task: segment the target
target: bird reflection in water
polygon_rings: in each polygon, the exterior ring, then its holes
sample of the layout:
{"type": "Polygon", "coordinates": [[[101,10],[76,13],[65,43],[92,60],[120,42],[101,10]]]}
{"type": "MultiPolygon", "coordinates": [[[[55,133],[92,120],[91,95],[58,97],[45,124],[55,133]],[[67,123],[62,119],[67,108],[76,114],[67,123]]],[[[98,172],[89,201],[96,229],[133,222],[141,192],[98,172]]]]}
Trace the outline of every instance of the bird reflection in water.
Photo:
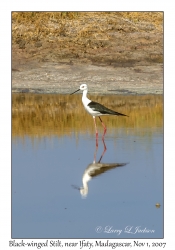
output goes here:
{"type": "Polygon", "coordinates": [[[94,177],[96,177],[104,173],[109,170],[113,169],[117,167],[121,167],[126,165],[128,163],[102,163],[101,161],[107,149],[105,144],[104,137],[102,140],[104,147],[103,153],[102,154],[98,162],[96,162],[96,156],[98,148],[98,144],[96,144],[96,147],[94,155],[94,159],[93,163],[89,164],[85,170],[83,174],[82,179],[83,187],[80,188],[74,185],[71,186],[79,190],[82,197],[82,198],[86,198],[86,197],[88,193],[88,182],[94,177]]]}

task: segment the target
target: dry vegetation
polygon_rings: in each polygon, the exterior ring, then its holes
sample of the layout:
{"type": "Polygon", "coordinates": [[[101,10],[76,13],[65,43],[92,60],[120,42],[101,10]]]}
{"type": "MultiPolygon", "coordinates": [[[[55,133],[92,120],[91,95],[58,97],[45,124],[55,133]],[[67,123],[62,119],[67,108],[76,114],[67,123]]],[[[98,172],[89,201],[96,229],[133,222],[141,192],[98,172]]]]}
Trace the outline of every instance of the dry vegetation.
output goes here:
{"type": "Polygon", "coordinates": [[[143,32],[148,29],[151,31],[156,30],[156,29],[162,32],[163,12],[12,12],[12,35],[13,41],[18,43],[18,39],[25,38],[27,42],[35,42],[40,40],[44,38],[50,41],[56,39],[66,39],[67,36],[70,39],[79,39],[82,37],[93,37],[97,39],[104,38],[102,39],[108,38],[107,31],[111,30],[112,31],[127,32],[128,30],[132,32],[137,31],[143,32]]]}
{"type": "Polygon", "coordinates": [[[46,60],[46,54],[47,56],[47,60],[57,60],[67,58],[74,59],[87,58],[90,60],[103,61],[99,56],[99,53],[101,57],[117,53],[112,60],[120,59],[123,60],[128,57],[131,51],[140,50],[150,50],[151,47],[156,53],[156,62],[162,62],[163,58],[161,54],[161,50],[157,50],[163,43],[162,37],[163,27],[163,12],[12,12],[12,34],[13,56],[21,52],[18,50],[23,50],[23,54],[26,53],[25,58],[34,57],[38,56],[42,54],[42,60],[46,60]],[[98,54],[98,57],[92,60],[92,54],[98,54]],[[156,34],[154,39],[151,34],[156,34]],[[135,34],[135,38],[132,34],[135,34]]]}
{"type": "MultiPolygon", "coordinates": [[[[94,130],[92,117],[85,112],[80,99],[82,97],[63,95],[50,95],[28,94],[13,94],[12,99],[13,104],[12,109],[12,136],[23,136],[27,135],[32,136],[41,136],[55,134],[59,136],[70,135],[72,131],[84,133],[88,131],[92,134],[94,134],[94,130]]],[[[162,96],[157,95],[153,96],[146,95],[144,96],[116,96],[97,96],[93,97],[98,101],[111,108],[125,114],[128,114],[130,118],[109,116],[111,118],[103,117],[103,121],[107,123],[108,127],[115,127],[117,134],[117,129],[125,127],[130,128],[138,128],[157,127],[163,125],[163,103],[162,96]]],[[[100,129],[101,127],[98,120],[97,121],[100,129]]]]}

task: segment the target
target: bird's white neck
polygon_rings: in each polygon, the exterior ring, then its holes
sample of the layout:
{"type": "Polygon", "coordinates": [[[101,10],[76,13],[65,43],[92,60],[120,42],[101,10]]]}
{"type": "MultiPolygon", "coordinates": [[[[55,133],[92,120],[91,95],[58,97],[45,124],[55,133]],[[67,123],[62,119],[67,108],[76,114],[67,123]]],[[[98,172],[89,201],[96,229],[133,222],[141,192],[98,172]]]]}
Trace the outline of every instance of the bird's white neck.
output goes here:
{"type": "MultiPolygon", "coordinates": [[[[84,197],[86,197],[86,196],[88,193],[88,186],[87,181],[88,183],[89,179],[87,179],[84,177],[82,181],[83,182],[83,186],[80,190],[81,195],[84,197]]],[[[86,177],[87,177],[87,176],[86,175],[86,177]]]]}
{"type": "Polygon", "coordinates": [[[88,90],[87,89],[83,91],[82,100],[82,101],[85,106],[89,104],[89,103],[92,101],[87,98],[87,94],[88,90]]]}
{"type": "Polygon", "coordinates": [[[83,95],[82,96],[83,98],[87,98],[87,96],[88,90],[86,89],[84,90],[83,91],[83,95]]]}

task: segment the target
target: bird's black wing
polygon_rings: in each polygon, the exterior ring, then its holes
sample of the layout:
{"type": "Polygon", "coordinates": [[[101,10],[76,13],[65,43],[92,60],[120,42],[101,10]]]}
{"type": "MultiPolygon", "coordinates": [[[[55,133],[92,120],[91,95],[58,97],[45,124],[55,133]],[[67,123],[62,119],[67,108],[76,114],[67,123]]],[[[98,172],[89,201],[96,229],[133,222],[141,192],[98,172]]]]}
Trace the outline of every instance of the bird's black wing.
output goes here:
{"type": "Polygon", "coordinates": [[[116,115],[127,116],[127,115],[114,111],[110,109],[109,109],[101,104],[93,101],[91,101],[88,105],[89,107],[93,109],[93,110],[102,113],[100,114],[105,114],[116,115]]]}
{"type": "Polygon", "coordinates": [[[92,169],[89,173],[89,174],[91,177],[95,177],[106,172],[107,171],[108,171],[117,167],[121,167],[127,165],[127,163],[96,163],[93,165],[96,165],[96,168],[92,169]]]}

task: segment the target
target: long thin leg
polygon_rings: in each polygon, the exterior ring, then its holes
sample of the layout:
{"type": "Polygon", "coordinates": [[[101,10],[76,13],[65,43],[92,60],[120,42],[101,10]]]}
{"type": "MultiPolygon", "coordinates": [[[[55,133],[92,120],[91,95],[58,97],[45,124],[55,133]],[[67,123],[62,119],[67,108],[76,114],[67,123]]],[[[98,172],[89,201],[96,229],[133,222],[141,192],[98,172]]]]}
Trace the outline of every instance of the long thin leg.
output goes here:
{"type": "Polygon", "coordinates": [[[99,118],[104,129],[104,133],[102,137],[104,140],[104,137],[106,133],[107,129],[100,116],[99,117],[99,118]]]}
{"type": "Polygon", "coordinates": [[[106,145],[103,137],[102,139],[104,147],[104,152],[107,150],[106,145]]]}
{"type": "Polygon", "coordinates": [[[105,143],[104,138],[102,138],[103,143],[104,147],[103,153],[102,154],[98,162],[99,163],[100,163],[107,149],[105,143]]]}
{"type": "Polygon", "coordinates": [[[96,135],[96,147],[98,147],[98,133],[95,119],[95,116],[93,116],[94,123],[95,127],[96,135]]]}
{"type": "Polygon", "coordinates": [[[94,154],[94,163],[96,163],[96,156],[98,148],[98,139],[96,137],[96,148],[94,154]]]}

